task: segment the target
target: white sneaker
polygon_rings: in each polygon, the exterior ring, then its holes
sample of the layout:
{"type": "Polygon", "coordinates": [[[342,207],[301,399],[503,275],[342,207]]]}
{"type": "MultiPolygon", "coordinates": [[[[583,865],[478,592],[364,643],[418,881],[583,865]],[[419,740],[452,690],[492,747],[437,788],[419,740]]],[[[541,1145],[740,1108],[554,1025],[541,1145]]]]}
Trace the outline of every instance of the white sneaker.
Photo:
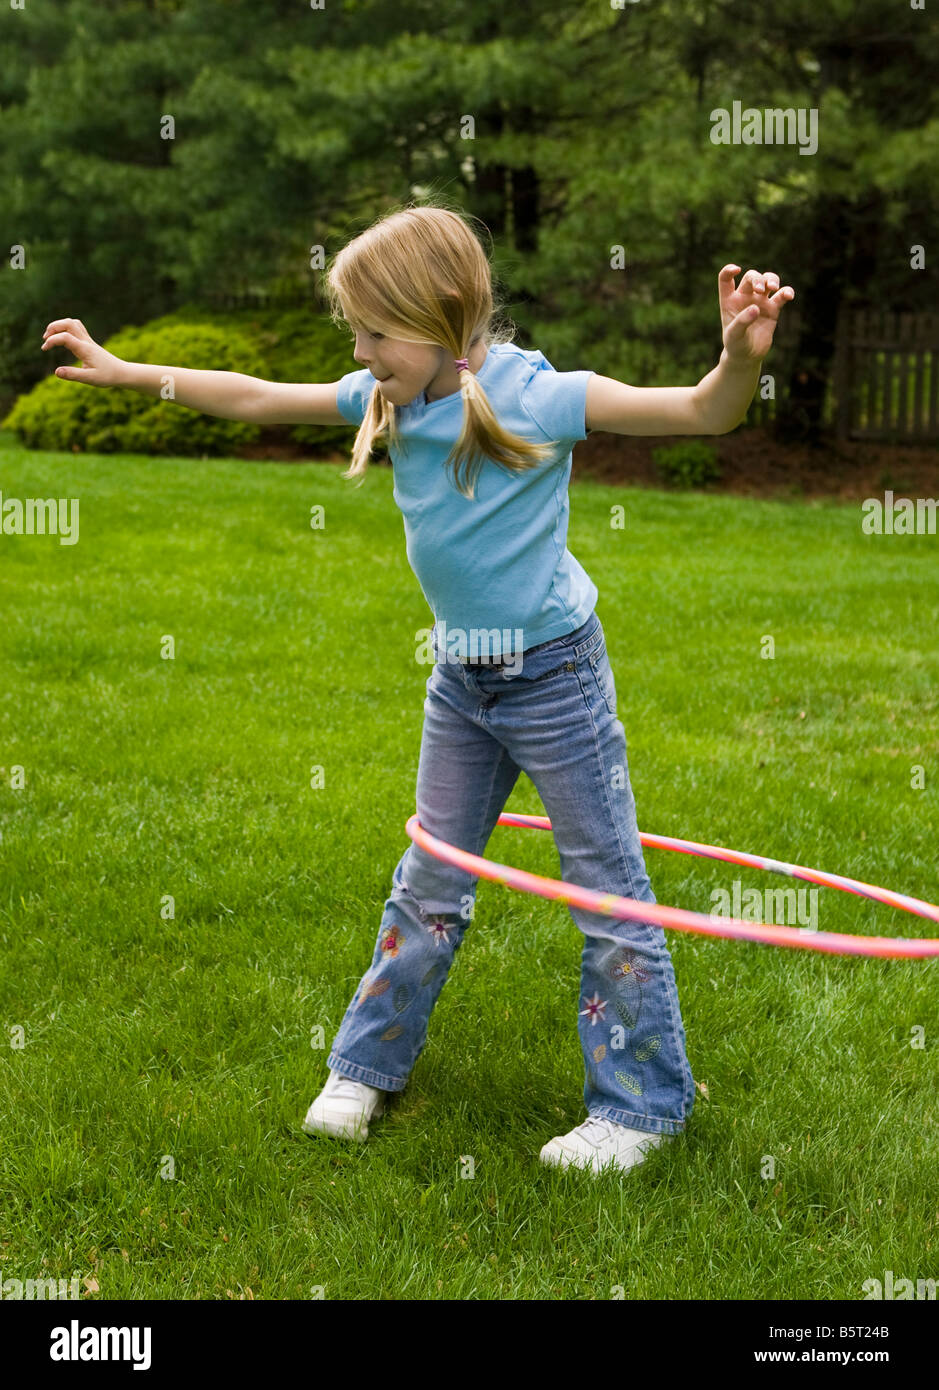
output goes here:
{"type": "Polygon", "coordinates": [[[556,1137],[545,1144],[540,1153],[543,1162],[564,1167],[571,1166],[591,1169],[596,1172],[607,1166],[627,1170],[641,1163],[649,1149],[672,1137],[666,1134],[643,1132],[625,1126],[609,1119],[590,1115],[587,1120],[563,1137],[556,1137]]]}
{"type": "Polygon", "coordinates": [[[386,1092],[366,1084],[342,1076],[331,1068],[326,1085],[311,1105],[302,1125],[303,1131],[310,1136],[319,1133],[335,1137],[363,1141],[367,1138],[369,1121],[384,1114],[386,1092]]]}

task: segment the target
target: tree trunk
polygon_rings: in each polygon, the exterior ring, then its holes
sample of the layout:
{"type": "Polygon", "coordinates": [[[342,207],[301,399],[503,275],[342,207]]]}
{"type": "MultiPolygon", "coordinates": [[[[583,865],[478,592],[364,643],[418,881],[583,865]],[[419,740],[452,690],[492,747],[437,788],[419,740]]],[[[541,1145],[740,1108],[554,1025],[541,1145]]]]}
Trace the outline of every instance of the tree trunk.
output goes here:
{"type": "Polygon", "coordinates": [[[835,354],[835,333],[841,299],[847,287],[847,270],[851,255],[850,239],[851,233],[850,204],[840,196],[832,198],[819,198],[814,207],[814,217],[805,239],[812,249],[811,274],[799,288],[801,313],[800,332],[789,377],[787,397],[781,402],[774,432],[781,440],[818,444],[824,428],[823,413],[826,390],[835,354]]]}
{"type": "MultiPolygon", "coordinates": [[[[486,163],[477,158],[473,213],[485,223],[497,241],[505,236],[508,191],[507,167],[500,163],[486,163]]],[[[495,105],[479,115],[476,132],[477,138],[483,135],[499,136],[504,127],[504,116],[499,106],[495,105]]]]}

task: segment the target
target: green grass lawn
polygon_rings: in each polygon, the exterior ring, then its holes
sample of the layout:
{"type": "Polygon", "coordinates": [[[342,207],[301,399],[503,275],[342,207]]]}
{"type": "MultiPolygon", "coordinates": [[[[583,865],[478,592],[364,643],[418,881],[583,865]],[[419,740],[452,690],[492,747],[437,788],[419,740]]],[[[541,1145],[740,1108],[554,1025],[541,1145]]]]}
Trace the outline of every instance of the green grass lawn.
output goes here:
{"type": "MultiPolygon", "coordinates": [[[[865,1279],[939,1277],[937,963],[829,957],[669,932],[698,1098],[686,1133],[627,1175],[550,1170],[537,1159],[542,1143],[584,1119],[577,1024],[581,936],[565,907],[480,882],[474,921],[432,1019],[429,1040],[406,1089],[363,1147],[304,1136],[299,1124],[326,1077],[326,1050],[310,1046],[321,1026],[327,1049],[370,954],[413,804],[427,668],[414,662],[415,633],[433,621],[408,564],[389,470],[373,469],[359,490],[335,466],[29,453],[5,439],[0,458],[3,497],[79,497],[80,543],[0,534],[3,626],[0,698],[0,1280],[80,1276],[86,1298],[425,1299],[626,1298],[862,1299],[865,1279]],[[326,507],[323,530],[308,524],[315,503],[326,507]]],[[[671,494],[575,483],[569,545],[597,584],[642,829],[759,852],[939,900],[939,536],[864,536],[859,506],[671,494]],[[626,504],[626,529],[609,526],[614,504],[626,504]],[[775,638],[775,659],[760,659],[765,634],[775,638]]],[[[713,888],[782,886],[785,879],[651,849],[646,860],[658,901],[708,912],[713,888]]],[[[886,935],[939,935],[932,924],[843,893],[819,890],[820,929],[886,935]]],[[[488,855],[556,877],[560,866],[550,834],[497,827],[488,855]]],[[[544,814],[533,785],[522,777],[507,809],[544,814]]]]}

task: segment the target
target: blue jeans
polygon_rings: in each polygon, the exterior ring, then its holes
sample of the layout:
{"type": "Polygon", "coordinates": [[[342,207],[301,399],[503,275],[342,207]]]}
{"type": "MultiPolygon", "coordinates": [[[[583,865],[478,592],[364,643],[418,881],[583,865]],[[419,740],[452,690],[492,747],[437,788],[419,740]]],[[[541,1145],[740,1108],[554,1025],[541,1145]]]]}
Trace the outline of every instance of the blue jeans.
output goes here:
{"type": "MultiPolygon", "coordinates": [[[[583,887],[656,903],[645,868],[628,771],[624,727],[616,717],[616,694],[601,622],[595,612],[578,630],[525,651],[521,662],[469,665],[435,648],[436,662],[427,680],[416,802],[420,824],[432,835],[481,856],[521,770],[533,781],[549,818],[560,859],[560,877],[583,887]]],[[[694,1104],[694,1082],[688,1061],[673,966],[662,927],[624,921],[570,907],[571,916],[584,935],[580,995],[575,1013],[585,1065],[584,1101],[588,1112],[652,1134],[682,1131],[694,1104]]],[[[436,860],[411,842],[395,868],[371,962],[345,1013],[327,1061],[339,1074],[388,1091],[402,1090],[426,1040],[429,1018],[473,914],[477,877],[436,860]]]]}

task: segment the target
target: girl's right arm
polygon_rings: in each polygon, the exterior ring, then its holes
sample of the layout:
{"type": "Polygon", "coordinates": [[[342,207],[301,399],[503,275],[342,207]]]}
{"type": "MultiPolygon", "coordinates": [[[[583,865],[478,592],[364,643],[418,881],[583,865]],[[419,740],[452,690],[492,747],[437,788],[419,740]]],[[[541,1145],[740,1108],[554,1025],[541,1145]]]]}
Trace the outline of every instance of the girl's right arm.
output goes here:
{"type": "Polygon", "coordinates": [[[55,376],[92,385],[131,388],[156,398],[161,396],[198,411],[215,416],[259,424],[275,423],[350,424],[337,409],[337,384],[274,383],[236,372],[192,369],[124,362],[98,345],[77,318],[52,321],[44,331],[42,349],[59,345],[70,350],[83,366],[56,368],[55,376]]]}

